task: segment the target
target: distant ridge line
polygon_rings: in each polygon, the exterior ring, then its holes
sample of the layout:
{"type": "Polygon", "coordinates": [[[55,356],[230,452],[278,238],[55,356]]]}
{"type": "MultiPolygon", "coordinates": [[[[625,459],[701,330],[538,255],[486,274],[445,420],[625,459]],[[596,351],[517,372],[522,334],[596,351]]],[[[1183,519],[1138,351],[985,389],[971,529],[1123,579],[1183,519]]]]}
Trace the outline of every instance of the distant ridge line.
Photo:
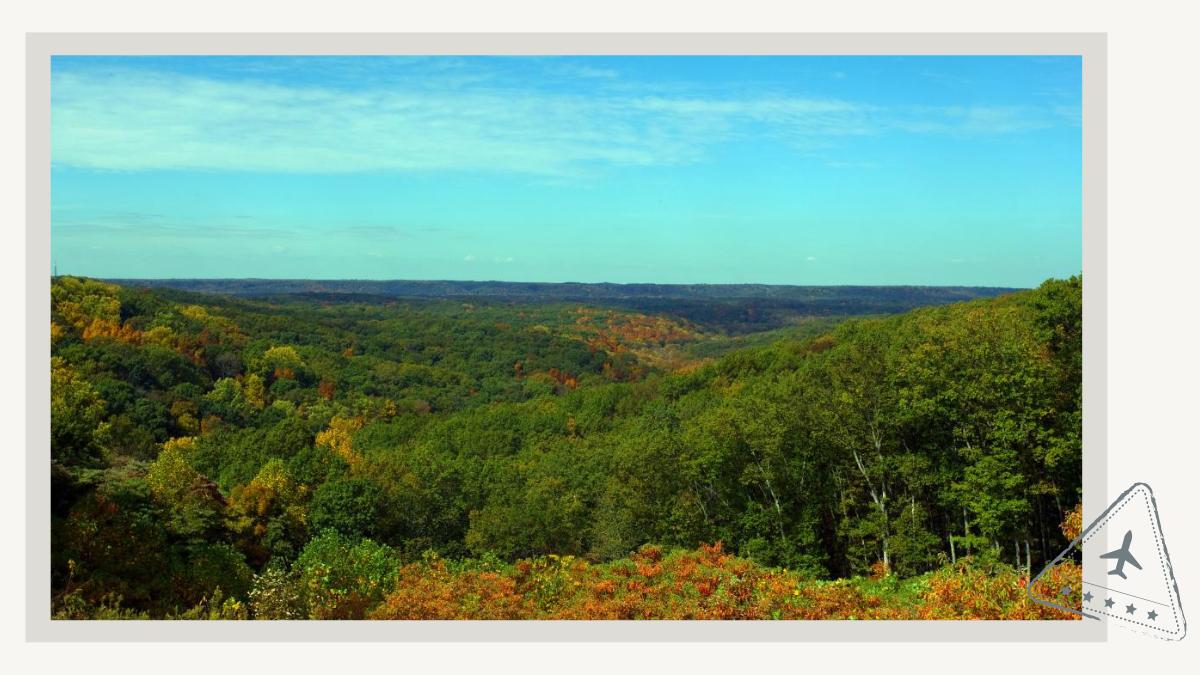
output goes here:
{"type": "Polygon", "coordinates": [[[644,282],[549,282],[429,280],[365,280],[343,279],[333,280],[234,278],[180,278],[134,279],[111,278],[103,280],[125,286],[163,288],[250,296],[284,294],[331,293],[372,293],[396,297],[441,297],[467,295],[499,296],[547,294],[553,297],[572,297],[582,292],[585,296],[642,297],[774,298],[789,297],[797,299],[843,295],[855,296],[865,291],[884,294],[910,292],[942,294],[959,292],[971,297],[988,297],[1027,289],[1016,287],[949,285],[880,285],[858,284],[818,285],[744,283],[717,284],[703,283],[671,284],[644,282]]]}
{"type": "Polygon", "coordinates": [[[925,307],[999,296],[1024,289],[958,286],[806,286],[751,284],[629,284],[572,282],[408,281],[214,279],[111,279],[107,281],[130,287],[272,302],[292,299],[330,303],[456,302],[530,304],[574,303],[623,309],[652,314],[665,314],[729,332],[745,333],[785,326],[803,317],[890,315],[925,307]]]}

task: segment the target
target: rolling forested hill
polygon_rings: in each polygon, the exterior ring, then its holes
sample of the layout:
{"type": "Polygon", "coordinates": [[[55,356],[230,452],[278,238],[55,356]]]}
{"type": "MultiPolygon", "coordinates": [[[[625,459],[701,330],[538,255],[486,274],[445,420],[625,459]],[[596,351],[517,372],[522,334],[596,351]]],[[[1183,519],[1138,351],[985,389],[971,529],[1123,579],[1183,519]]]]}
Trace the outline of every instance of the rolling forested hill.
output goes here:
{"type": "Polygon", "coordinates": [[[52,595],[58,616],[397,617],[676,617],[959,616],[937,588],[995,584],[1006,601],[986,617],[1040,617],[1013,594],[1017,578],[1066,546],[1063,524],[1081,498],[1081,279],[1050,280],[1037,289],[1001,294],[992,289],[838,289],[539,285],[419,286],[424,282],[169,282],[156,289],[63,276],[52,281],[52,595]],[[877,586],[826,586],[834,578],[877,586]]]}
{"type": "Polygon", "coordinates": [[[708,330],[734,334],[756,332],[785,326],[801,318],[899,313],[919,307],[1000,295],[1018,289],[983,287],[915,286],[798,286],[750,284],[696,284],[528,283],[488,281],[402,281],[221,279],[166,279],[158,280],[113,280],[120,285],[187,290],[253,298],[298,297],[336,301],[384,302],[397,299],[438,299],[503,302],[516,304],[579,303],[641,312],[666,314],[702,325],[708,330]]]}

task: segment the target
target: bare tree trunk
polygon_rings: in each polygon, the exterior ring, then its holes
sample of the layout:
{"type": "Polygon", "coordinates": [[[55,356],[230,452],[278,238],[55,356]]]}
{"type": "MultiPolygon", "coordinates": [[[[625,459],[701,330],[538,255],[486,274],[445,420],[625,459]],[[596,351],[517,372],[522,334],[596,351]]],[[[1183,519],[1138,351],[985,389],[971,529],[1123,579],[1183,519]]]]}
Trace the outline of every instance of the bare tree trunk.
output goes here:
{"type": "Polygon", "coordinates": [[[750,446],[750,451],[755,460],[755,465],[763,479],[768,492],[772,500],[777,516],[777,528],[781,539],[785,538],[784,534],[781,503],[773,487],[767,471],[764,469],[762,460],[760,460],[756,451],[750,446]]]}
{"type": "Polygon", "coordinates": [[[1048,560],[1046,531],[1044,519],[1042,512],[1042,495],[1038,494],[1036,501],[1036,506],[1035,510],[1037,515],[1040,540],[1040,552],[1043,560],[1048,560]]]}
{"type": "Polygon", "coordinates": [[[709,522],[708,512],[705,503],[705,498],[702,491],[699,487],[694,479],[689,481],[693,490],[696,494],[705,524],[709,522]]]}
{"type": "Polygon", "coordinates": [[[890,565],[888,546],[889,532],[886,505],[886,488],[881,484],[882,495],[876,489],[868,474],[857,450],[852,449],[852,453],[859,470],[867,484],[869,493],[875,505],[880,512],[883,523],[883,531],[881,544],[883,561],[885,565],[890,565]]]}
{"type": "Polygon", "coordinates": [[[963,518],[964,532],[966,538],[964,542],[966,548],[967,556],[971,555],[971,549],[969,537],[970,537],[969,525],[966,508],[963,506],[963,518]]]}

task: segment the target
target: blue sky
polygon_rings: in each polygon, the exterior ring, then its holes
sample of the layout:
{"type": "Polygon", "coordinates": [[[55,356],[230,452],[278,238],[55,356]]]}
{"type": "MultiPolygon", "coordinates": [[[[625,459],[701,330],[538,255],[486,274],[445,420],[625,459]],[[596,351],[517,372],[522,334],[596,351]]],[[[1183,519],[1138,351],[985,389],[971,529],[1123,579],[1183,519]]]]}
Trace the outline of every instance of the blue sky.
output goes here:
{"type": "Polygon", "coordinates": [[[706,283],[1032,285],[1081,270],[1081,63],[1078,57],[55,57],[52,63],[52,255],[60,273],[108,277],[238,277],[706,283]]]}

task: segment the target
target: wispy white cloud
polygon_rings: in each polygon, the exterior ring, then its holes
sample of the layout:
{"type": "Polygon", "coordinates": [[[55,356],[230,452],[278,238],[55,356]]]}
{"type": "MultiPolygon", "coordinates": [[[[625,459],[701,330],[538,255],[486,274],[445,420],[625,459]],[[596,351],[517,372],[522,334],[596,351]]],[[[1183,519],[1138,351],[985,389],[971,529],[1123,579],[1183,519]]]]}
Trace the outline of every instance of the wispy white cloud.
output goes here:
{"type": "MultiPolygon", "coordinates": [[[[1002,106],[882,107],[851,101],[783,95],[654,95],[623,89],[588,94],[504,87],[485,81],[473,84],[403,86],[404,78],[357,88],[231,80],[117,68],[55,72],[52,78],[52,159],[55,165],[121,171],[172,169],[335,173],[374,171],[500,171],[546,177],[577,175],[608,166],[673,165],[703,161],[715,145],[744,138],[771,138],[798,148],[832,139],[891,133],[986,135],[1019,133],[1069,122],[1070,110],[1002,106]]],[[[607,78],[615,74],[572,64],[576,77],[607,78]]]]}
{"type": "Polygon", "coordinates": [[[275,240],[295,235],[294,229],[259,225],[249,222],[245,218],[229,217],[218,218],[201,224],[168,217],[160,214],[128,211],[88,214],[73,213],[69,210],[59,210],[52,214],[53,236],[87,236],[91,235],[136,237],[140,239],[157,238],[182,239],[206,239],[253,238],[275,240]]]}
{"type": "Polygon", "coordinates": [[[954,105],[945,107],[917,106],[897,109],[888,119],[889,126],[895,130],[912,133],[945,134],[963,136],[996,135],[1020,133],[1053,127],[1063,123],[1063,115],[1054,107],[1046,107],[991,105],[954,105]]]}
{"type": "Polygon", "coordinates": [[[619,77],[618,71],[610,68],[599,68],[575,61],[561,61],[555,60],[550,70],[554,74],[577,79],[594,79],[611,80],[619,77]]]}
{"type": "Polygon", "coordinates": [[[402,238],[407,238],[412,236],[409,232],[393,226],[363,225],[352,225],[335,229],[330,233],[339,236],[359,238],[370,240],[402,238]]]}
{"type": "Polygon", "coordinates": [[[880,163],[869,161],[856,161],[834,160],[826,161],[826,166],[836,169],[862,169],[866,170],[879,169],[880,163]]]}

